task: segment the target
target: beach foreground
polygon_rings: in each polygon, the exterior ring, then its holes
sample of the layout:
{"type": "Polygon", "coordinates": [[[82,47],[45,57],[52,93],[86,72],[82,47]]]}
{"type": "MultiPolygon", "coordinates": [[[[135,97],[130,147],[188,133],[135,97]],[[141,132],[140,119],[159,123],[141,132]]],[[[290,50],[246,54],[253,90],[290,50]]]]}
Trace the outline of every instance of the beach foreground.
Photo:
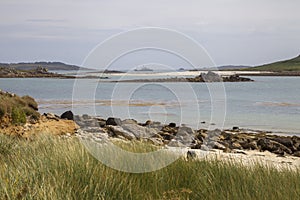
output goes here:
{"type": "Polygon", "coordinates": [[[105,119],[88,115],[74,116],[72,112],[68,111],[59,116],[49,113],[41,115],[37,112],[38,106],[34,99],[28,96],[21,97],[7,92],[1,92],[0,163],[0,199],[233,199],[237,198],[250,199],[296,199],[300,194],[299,181],[300,177],[299,164],[300,159],[299,155],[300,145],[299,136],[277,136],[261,131],[242,130],[236,127],[230,130],[195,130],[191,128],[173,123],[167,124],[150,121],[141,124],[132,119],[109,118],[105,119]],[[129,155],[142,155],[167,149],[166,157],[153,157],[144,162],[110,151],[110,146],[116,147],[129,155]],[[112,168],[100,159],[91,150],[91,145],[97,149],[102,149],[99,153],[122,168],[112,168]],[[147,170],[147,162],[155,166],[173,157],[177,158],[164,167],[147,170]],[[136,171],[126,171],[126,166],[135,166],[136,171]]]}
{"type": "MultiPolygon", "coordinates": [[[[137,174],[118,171],[107,167],[89,154],[83,144],[75,137],[44,136],[36,137],[31,141],[3,136],[1,136],[0,153],[1,158],[0,167],[1,176],[0,199],[233,199],[237,198],[250,199],[298,199],[300,192],[299,182],[300,176],[299,170],[291,170],[287,168],[281,170],[258,163],[246,167],[240,163],[231,161],[221,162],[217,159],[201,160],[193,160],[179,159],[167,167],[153,172],[137,174]]],[[[123,148],[135,152],[150,151],[154,150],[153,146],[137,142],[121,146],[123,148]]]]}

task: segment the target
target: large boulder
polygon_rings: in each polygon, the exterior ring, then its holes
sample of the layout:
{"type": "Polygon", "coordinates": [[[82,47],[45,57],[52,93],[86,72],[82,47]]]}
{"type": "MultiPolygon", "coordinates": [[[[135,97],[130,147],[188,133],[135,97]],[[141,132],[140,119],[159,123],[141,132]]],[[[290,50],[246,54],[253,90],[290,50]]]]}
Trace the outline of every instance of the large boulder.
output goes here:
{"type": "Polygon", "coordinates": [[[266,150],[272,152],[272,153],[281,154],[281,155],[285,153],[292,154],[292,152],[289,148],[282,144],[278,142],[265,138],[258,140],[257,144],[260,149],[260,150],[264,151],[266,150]]]}
{"type": "Polygon", "coordinates": [[[73,115],[72,111],[67,111],[63,113],[60,117],[62,119],[74,120],[74,113],[73,115]]]}
{"type": "Polygon", "coordinates": [[[106,125],[117,126],[121,126],[122,124],[122,122],[120,118],[109,117],[106,121],[106,125]]]}
{"type": "Polygon", "coordinates": [[[125,130],[134,134],[137,139],[146,138],[148,138],[156,136],[158,134],[158,130],[154,129],[155,128],[150,128],[138,125],[139,124],[123,124],[121,127],[125,130]]]}
{"type": "Polygon", "coordinates": [[[211,71],[207,72],[209,73],[201,73],[201,75],[200,75],[205,82],[219,82],[223,81],[222,77],[219,75],[211,71]]]}
{"type": "Polygon", "coordinates": [[[125,138],[129,140],[136,139],[135,135],[132,133],[128,131],[123,129],[122,127],[118,126],[108,125],[107,128],[109,132],[110,135],[116,137],[121,137],[125,138]]]}
{"type": "Polygon", "coordinates": [[[192,142],[193,142],[195,137],[194,136],[195,134],[193,129],[189,127],[179,127],[179,128],[176,135],[174,139],[178,141],[182,144],[186,146],[191,146],[192,142]]]}

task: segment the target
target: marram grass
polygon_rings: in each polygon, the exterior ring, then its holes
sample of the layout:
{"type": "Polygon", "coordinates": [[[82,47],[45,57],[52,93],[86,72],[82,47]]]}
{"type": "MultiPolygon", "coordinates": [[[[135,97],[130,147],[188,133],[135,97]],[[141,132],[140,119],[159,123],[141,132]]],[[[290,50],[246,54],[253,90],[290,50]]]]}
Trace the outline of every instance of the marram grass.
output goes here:
{"type": "Polygon", "coordinates": [[[39,137],[29,141],[25,140],[0,136],[0,199],[299,199],[300,193],[300,172],[288,170],[282,171],[258,165],[246,168],[238,164],[213,161],[188,161],[180,159],[163,169],[149,173],[133,174],[117,171],[107,167],[91,156],[77,138],[64,139],[57,137],[39,137]]]}

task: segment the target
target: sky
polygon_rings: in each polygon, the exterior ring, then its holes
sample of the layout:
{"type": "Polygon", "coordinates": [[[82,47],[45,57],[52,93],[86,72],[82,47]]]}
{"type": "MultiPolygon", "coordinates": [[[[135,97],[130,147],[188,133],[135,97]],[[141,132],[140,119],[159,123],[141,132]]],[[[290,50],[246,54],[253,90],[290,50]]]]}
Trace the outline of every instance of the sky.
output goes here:
{"type": "Polygon", "coordinates": [[[217,65],[256,65],[294,57],[300,54],[300,14],[299,10],[300,0],[290,0],[286,1],[280,0],[214,0],[154,0],[150,1],[140,0],[54,0],[21,0],[0,0],[0,62],[60,61],[72,64],[81,65],[91,50],[97,45],[113,35],[136,28],[149,27],[160,27],[179,31],[194,39],[203,46],[217,65]]]}

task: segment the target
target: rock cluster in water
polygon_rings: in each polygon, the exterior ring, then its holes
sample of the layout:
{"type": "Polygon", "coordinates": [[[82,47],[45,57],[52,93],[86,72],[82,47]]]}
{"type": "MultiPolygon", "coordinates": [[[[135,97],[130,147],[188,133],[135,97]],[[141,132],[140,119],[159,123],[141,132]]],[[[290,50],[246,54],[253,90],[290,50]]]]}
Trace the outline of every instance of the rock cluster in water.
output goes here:
{"type": "Polygon", "coordinates": [[[280,136],[274,135],[261,131],[257,131],[241,130],[237,127],[231,130],[207,130],[203,129],[195,130],[189,127],[183,126],[176,126],[175,122],[167,125],[158,122],[148,121],[144,123],[139,123],[135,120],[131,119],[122,120],[118,118],[111,118],[105,119],[85,115],[81,116],[74,116],[75,121],[81,128],[77,131],[77,135],[82,138],[90,137],[98,140],[102,138],[119,138],[125,140],[140,140],[149,142],[155,145],[174,147],[178,147],[207,150],[214,149],[219,149],[225,152],[240,153],[244,153],[246,154],[244,150],[250,150],[269,151],[281,156],[290,155],[300,157],[300,137],[294,136],[280,136]]]}
{"type": "Polygon", "coordinates": [[[236,75],[222,76],[220,75],[211,71],[207,72],[209,73],[202,73],[199,75],[195,77],[189,78],[184,78],[174,77],[168,78],[148,79],[135,79],[129,80],[111,81],[112,82],[252,82],[253,80],[249,78],[243,77],[238,76],[240,75],[234,74],[236,75]]]}

